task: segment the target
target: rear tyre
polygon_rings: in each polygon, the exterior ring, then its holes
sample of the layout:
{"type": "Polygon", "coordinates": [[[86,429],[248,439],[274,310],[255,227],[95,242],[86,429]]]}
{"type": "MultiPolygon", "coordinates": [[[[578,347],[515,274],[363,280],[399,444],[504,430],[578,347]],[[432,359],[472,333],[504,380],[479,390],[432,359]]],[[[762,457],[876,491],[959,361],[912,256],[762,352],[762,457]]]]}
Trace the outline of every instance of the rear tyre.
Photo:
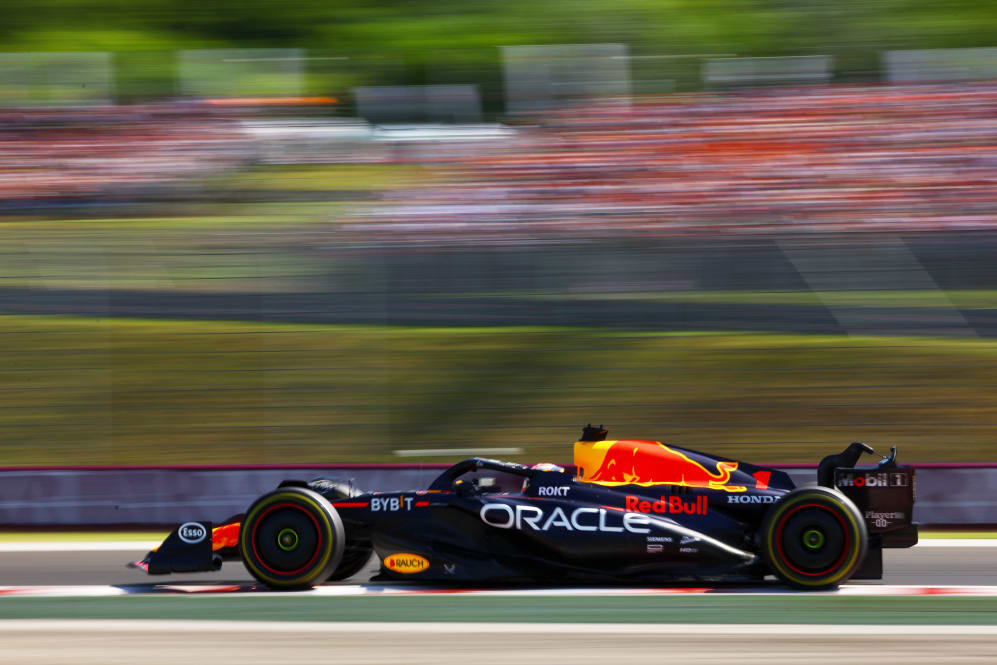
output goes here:
{"type": "Polygon", "coordinates": [[[797,589],[818,590],[834,588],[848,580],[860,567],[867,553],[868,537],[865,524],[856,505],[841,493],[831,489],[819,487],[808,487],[792,491],[773,506],[764,519],[760,533],[762,555],[769,569],[783,582],[797,589]]]}
{"type": "Polygon", "coordinates": [[[342,558],[345,540],[344,528],[336,511],[325,498],[312,490],[299,487],[283,487],[261,496],[250,507],[240,530],[239,547],[245,566],[254,577],[268,586],[277,589],[302,589],[321,584],[339,564],[342,558]]]}

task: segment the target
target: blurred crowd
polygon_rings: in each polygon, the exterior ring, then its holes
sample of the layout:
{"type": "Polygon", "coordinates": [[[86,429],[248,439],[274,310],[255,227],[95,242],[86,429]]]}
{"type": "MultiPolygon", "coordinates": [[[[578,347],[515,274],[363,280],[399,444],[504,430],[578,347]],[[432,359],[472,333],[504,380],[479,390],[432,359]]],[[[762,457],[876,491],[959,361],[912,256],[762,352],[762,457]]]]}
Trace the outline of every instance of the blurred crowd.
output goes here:
{"type": "Polygon", "coordinates": [[[552,235],[747,233],[790,231],[909,231],[993,228],[997,222],[997,82],[906,86],[831,86],[680,95],[636,100],[628,107],[608,103],[566,109],[525,132],[513,148],[486,150],[456,162],[449,185],[398,194],[392,205],[349,226],[350,231],[412,241],[461,242],[490,238],[499,242],[544,240],[552,235]]]}
{"type": "MultiPolygon", "coordinates": [[[[992,228],[997,222],[997,82],[902,86],[867,85],[761,89],[637,98],[628,104],[608,101],[570,107],[509,131],[453,142],[443,128],[389,137],[393,149],[384,152],[384,136],[351,140],[349,152],[358,161],[382,160],[433,162],[448,175],[423,187],[387,193],[381,206],[351,218],[341,227],[350,237],[415,242],[534,242],[560,236],[870,230],[907,231],[992,228]]],[[[0,202],[127,198],[189,182],[206,173],[238,168],[259,157],[258,140],[235,111],[193,103],[0,111],[0,202]]]]}
{"type": "Polygon", "coordinates": [[[234,122],[223,114],[195,103],[167,103],[148,105],[14,109],[0,110],[0,202],[17,205],[136,197],[169,194],[171,186],[186,181],[192,176],[233,168],[249,155],[246,140],[234,122]]]}

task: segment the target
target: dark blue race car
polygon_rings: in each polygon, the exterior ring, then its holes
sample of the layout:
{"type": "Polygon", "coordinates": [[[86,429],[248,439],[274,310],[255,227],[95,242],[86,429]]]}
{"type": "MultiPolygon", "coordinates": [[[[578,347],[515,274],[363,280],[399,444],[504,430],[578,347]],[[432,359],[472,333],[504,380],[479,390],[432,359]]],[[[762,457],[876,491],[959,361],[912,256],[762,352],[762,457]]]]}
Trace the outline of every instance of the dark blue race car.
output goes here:
{"type": "Polygon", "coordinates": [[[912,522],[914,468],[896,464],[896,449],[876,465],[856,467],[861,454],[874,451],[860,442],[820,461],[816,486],[796,487],[787,473],[648,440],[606,440],[606,429],[588,426],[574,446],[574,470],[551,464],[526,465],[479,458],[463,460],[445,471],[426,488],[409,491],[364,493],[332,479],[289,480],[255,500],[246,512],[219,524],[193,520],[176,528],[161,546],[133,565],[151,574],[217,570],[225,559],[241,559],[251,574],[270,588],[301,589],[355,575],[375,552],[381,560],[379,578],[464,584],[613,582],[656,584],[668,580],[759,580],[770,574],[795,589],[830,589],[852,578],[879,579],[882,575],[882,549],[916,545],[918,528],[912,522]]]}

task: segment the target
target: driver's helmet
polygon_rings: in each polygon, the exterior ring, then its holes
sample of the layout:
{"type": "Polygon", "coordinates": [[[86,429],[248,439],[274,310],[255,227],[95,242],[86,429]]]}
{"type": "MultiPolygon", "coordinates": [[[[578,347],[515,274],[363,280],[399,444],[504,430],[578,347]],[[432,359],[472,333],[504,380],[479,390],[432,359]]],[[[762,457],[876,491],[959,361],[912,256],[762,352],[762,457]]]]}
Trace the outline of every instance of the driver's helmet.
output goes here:
{"type": "Polygon", "coordinates": [[[565,472],[565,468],[561,466],[551,463],[544,462],[535,464],[530,467],[533,470],[543,471],[550,472],[558,472],[563,473],[565,472]]]}
{"type": "MultiPolygon", "coordinates": [[[[565,472],[564,467],[551,463],[545,462],[543,463],[538,463],[531,466],[530,469],[533,470],[548,472],[565,472]]],[[[529,487],[530,479],[526,478],[523,483],[522,490],[525,493],[529,487]]]]}

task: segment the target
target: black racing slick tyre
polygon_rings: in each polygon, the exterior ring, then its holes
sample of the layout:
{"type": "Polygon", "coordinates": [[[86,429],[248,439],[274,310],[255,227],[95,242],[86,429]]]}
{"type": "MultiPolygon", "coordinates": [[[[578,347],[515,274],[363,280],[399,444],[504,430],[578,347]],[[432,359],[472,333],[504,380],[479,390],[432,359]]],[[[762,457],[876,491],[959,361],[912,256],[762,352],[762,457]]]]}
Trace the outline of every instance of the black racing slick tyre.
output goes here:
{"type": "MultiPolygon", "coordinates": [[[[346,522],[347,536],[343,556],[339,564],[328,577],[326,581],[339,581],[352,577],[361,571],[369,562],[373,552],[369,531],[362,531],[346,522]]],[[[363,494],[363,491],[349,484],[326,478],[320,478],[309,482],[309,487],[318,492],[331,502],[349,498],[363,494]]]]}
{"type": "Polygon", "coordinates": [[[268,586],[277,589],[304,589],[323,583],[342,560],[345,541],[344,527],[334,507],[321,494],[302,487],[283,487],[261,496],[249,508],[240,530],[239,548],[245,565],[254,577],[268,586]]]}
{"type": "Polygon", "coordinates": [[[861,566],[868,550],[868,535],[864,521],[856,505],[841,493],[831,489],[820,487],[805,487],[790,492],[771,508],[763,521],[760,533],[762,555],[770,571],[783,582],[797,589],[820,590],[833,588],[847,581],[861,566]]]}

